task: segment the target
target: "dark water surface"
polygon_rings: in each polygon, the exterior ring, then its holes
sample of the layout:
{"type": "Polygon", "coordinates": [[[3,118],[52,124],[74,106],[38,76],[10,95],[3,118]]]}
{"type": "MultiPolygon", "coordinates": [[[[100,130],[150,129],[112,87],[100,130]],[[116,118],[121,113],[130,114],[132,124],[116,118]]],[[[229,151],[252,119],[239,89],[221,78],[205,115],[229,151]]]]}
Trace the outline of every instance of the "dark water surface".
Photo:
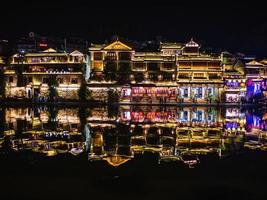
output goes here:
{"type": "Polygon", "coordinates": [[[123,106],[119,107],[83,107],[79,108],[67,107],[0,107],[0,145],[1,199],[93,199],[196,199],[265,199],[267,195],[266,188],[267,182],[267,111],[262,108],[216,107],[190,107],[123,106]]]}

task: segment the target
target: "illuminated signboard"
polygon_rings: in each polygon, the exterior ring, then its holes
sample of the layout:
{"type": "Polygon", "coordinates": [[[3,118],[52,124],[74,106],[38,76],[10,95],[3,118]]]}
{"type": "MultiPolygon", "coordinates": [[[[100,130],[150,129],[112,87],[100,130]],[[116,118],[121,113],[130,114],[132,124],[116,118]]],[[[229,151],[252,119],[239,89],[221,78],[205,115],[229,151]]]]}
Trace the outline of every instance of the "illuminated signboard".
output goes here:
{"type": "Polygon", "coordinates": [[[232,80],[228,80],[227,82],[226,80],[226,84],[228,87],[237,88],[235,87],[240,87],[240,85],[241,83],[237,81],[233,80],[232,82],[232,80]]]}
{"type": "Polygon", "coordinates": [[[226,117],[239,117],[240,111],[238,108],[227,108],[226,111],[226,117]]]}
{"type": "Polygon", "coordinates": [[[39,47],[46,48],[48,47],[47,43],[39,43],[39,47]]]}

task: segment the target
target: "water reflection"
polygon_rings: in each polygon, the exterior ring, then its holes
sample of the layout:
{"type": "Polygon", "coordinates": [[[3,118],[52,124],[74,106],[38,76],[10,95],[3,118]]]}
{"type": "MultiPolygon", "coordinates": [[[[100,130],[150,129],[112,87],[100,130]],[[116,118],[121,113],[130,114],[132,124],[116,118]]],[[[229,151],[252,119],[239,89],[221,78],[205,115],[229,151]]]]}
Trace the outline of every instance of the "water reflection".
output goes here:
{"type": "Polygon", "coordinates": [[[36,108],[9,108],[1,109],[4,117],[4,127],[2,141],[2,145],[6,148],[10,147],[13,151],[21,151],[28,150],[49,156],[53,156],[62,153],[66,153],[68,152],[76,155],[84,150],[84,143],[80,125],[80,119],[78,115],[78,109],[67,109],[45,108],[40,107],[36,108]]]}
{"type": "Polygon", "coordinates": [[[267,151],[267,114],[261,109],[243,109],[236,107],[174,107],[122,106],[118,108],[97,107],[91,108],[71,108],[39,107],[1,108],[1,127],[0,144],[1,152],[29,152],[43,156],[55,156],[61,154],[70,154],[74,156],[85,155],[90,162],[104,161],[113,166],[118,166],[147,153],[151,153],[157,156],[159,163],[166,162],[178,162],[193,167],[199,163],[203,157],[214,156],[218,158],[222,158],[236,153],[256,150],[267,151]]]}

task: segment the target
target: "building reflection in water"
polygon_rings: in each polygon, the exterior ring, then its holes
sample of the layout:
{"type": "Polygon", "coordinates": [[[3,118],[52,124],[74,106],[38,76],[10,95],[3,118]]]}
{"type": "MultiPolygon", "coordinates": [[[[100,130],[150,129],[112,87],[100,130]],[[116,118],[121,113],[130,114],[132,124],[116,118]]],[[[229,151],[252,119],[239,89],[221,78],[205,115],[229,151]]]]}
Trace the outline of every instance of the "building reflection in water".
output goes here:
{"type": "Polygon", "coordinates": [[[134,158],[138,155],[141,156],[147,153],[157,154],[159,163],[171,161],[177,161],[193,167],[199,163],[203,157],[213,156],[220,158],[231,155],[237,152],[243,152],[255,150],[267,150],[267,114],[262,110],[258,111],[254,109],[242,109],[235,107],[174,107],[122,106],[117,109],[104,107],[82,108],[57,108],[53,107],[15,108],[1,108],[1,141],[0,143],[2,151],[10,150],[18,152],[28,151],[47,156],[51,156],[70,153],[77,156],[83,153],[88,155],[88,161],[105,161],[109,164],[116,167],[134,158]]]}
{"type": "Polygon", "coordinates": [[[69,152],[75,155],[83,151],[84,147],[83,137],[81,132],[80,121],[78,114],[78,109],[61,109],[42,107],[36,108],[7,108],[3,109],[3,114],[5,123],[3,144],[8,137],[11,149],[17,151],[29,150],[43,154],[47,156],[53,156],[61,153],[65,153],[69,152]]]}

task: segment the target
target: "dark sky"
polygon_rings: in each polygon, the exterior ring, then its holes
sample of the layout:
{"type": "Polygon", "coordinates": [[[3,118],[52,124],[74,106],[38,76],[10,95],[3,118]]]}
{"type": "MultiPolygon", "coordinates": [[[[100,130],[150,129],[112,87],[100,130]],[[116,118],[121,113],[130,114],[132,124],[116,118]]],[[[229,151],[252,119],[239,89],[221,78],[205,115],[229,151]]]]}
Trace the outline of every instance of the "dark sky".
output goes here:
{"type": "Polygon", "coordinates": [[[188,40],[192,37],[208,46],[264,56],[267,54],[267,14],[265,5],[259,1],[242,2],[220,1],[180,1],[162,0],[158,3],[139,0],[135,1],[131,0],[118,1],[92,0],[83,1],[81,0],[63,1],[50,0],[42,1],[26,1],[17,2],[11,1],[6,3],[5,7],[0,14],[2,24],[0,32],[0,39],[10,39],[25,35],[31,31],[44,35],[68,37],[69,36],[77,36],[85,38],[90,42],[102,42],[106,39],[110,39],[111,35],[118,35],[135,40],[149,40],[153,39],[157,36],[161,36],[166,40],[183,42],[188,40]]]}

